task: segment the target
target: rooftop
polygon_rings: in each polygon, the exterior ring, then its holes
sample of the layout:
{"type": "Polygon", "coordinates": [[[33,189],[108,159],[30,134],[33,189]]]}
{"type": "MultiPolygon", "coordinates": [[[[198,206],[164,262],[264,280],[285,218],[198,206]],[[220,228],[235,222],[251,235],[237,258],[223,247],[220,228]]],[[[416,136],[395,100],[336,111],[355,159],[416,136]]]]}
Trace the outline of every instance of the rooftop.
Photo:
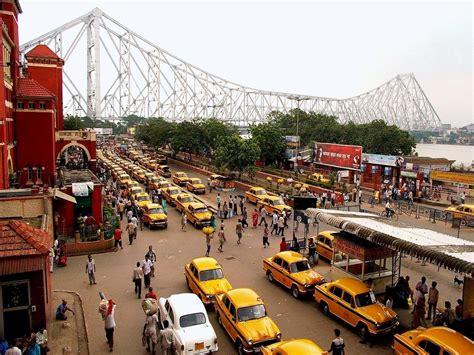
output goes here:
{"type": "Polygon", "coordinates": [[[31,97],[46,98],[55,99],[55,95],[41,85],[35,80],[30,78],[18,78],[18,84],[16,92],[16,97],[31,97]]]}
{"type": "Polygon", "coordinates": [[[404,159],[405,163],[422,164],[451,164],[455,162],[455,160],[450,160],[446,158],[433,158],[429,157],[411,156],[405,156],[404,159]]]}
{"type": "Polygon", "coordinates": [[[63,170],[62,173],[62,178],[64,185],[71,185],[72,183],[76,183],[91,182],[99,184],[100,182],[98,178],[89,170],[87,169],[83,169],[85,170],[63,170]]]}
{"type": "Polygon", "coordinates": [[[36,57],[43,58],[60,59],[60,57],[47,46],[43,44],[39,44],[26,54],[26,59],[36,57]]]}
{"type": "Polygon", "coordinates": [[[0,221],[0,258],[20,256],[32,256],[43,255],[49,253],[52,242],[47,232],[29,225],[20,220],[10,220],[8,221],[0,221]]]}

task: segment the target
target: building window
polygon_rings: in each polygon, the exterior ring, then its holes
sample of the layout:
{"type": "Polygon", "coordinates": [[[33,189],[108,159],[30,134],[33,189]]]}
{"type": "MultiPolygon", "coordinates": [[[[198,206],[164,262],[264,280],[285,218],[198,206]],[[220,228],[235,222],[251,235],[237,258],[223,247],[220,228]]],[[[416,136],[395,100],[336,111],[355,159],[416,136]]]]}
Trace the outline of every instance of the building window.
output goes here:
{"type": "Polygon", "coordinates": [[[37,167],[37,179],[36,183],[38,184],[42,184],[43,183],[42,180],[42,168],[39,164],[37,167]]]}
{"type": "Polygon", "coordinates": [[[28,107],[30,109],[35,109],[35,107],[34,102],[29,102],[28,107]]]}
{"type": "Polygon", "coordinates": [[[39,107],[40,109],[45,110],[46,108],[46,104],[44,102],[40,102],[39,107]]]}
{"type": "Polygon", "coordinates": [[[20,109],[24,109],[24,103],[22,102],[18,102],[17,104],[17,108],[20,109]]]}
{"type": "Polygon", "coordinates": [[[29,166],[27,171],[28,175],[27,174],[28,178],[28,183],[30,183],[31,184],[33,180],[33,167],[31,166],[29,166]]]}

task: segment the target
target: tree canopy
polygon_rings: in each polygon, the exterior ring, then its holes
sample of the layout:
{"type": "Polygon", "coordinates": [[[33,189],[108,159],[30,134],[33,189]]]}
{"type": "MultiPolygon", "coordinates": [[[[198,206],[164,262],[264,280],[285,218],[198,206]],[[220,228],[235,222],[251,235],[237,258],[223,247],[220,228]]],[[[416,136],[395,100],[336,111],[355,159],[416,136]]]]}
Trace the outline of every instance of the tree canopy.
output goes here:
{"type": "Polygon", "coordinates": [[[275,162],[276,161],[281,161],[285,152],[286,146],[282,130],[278,125],[273,122],[269,122],[253,126],[250,129],[251,134],[256,143],[260,149],[260,154],[259,159],[265,162],[266,164],[275,162]]]}

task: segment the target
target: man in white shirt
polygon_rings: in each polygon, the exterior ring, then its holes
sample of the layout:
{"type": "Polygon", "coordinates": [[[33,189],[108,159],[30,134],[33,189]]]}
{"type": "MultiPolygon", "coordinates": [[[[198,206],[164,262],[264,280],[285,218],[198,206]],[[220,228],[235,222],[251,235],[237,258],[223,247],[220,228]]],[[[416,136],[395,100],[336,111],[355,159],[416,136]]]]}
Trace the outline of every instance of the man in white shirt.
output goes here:
{"type": "Polygon", "coordinates": [[[5,355],[22,355],[22,351],[18,348],[22,345],[21,344],[19,340],[15,341],[11,341],[10,343],[11,347],[6,351],[5,355]]]}
{"type": "Polygon", "coordinates": [[[114,334],[114,330],[116,326],[114,315],[116,306],[112,299],[108,300],[107,310],[106,314],[104,318],[104,325],[107,341],[109,348],[110,352],[114,351],[113,350],[114,340],[113,336],[114,334]]]}
{"type": "Polygon", "coordinates": [[[278,215],[276,211],[275,211],[272,216],[272,227],[271,234],[273,235],[275,231],[275,234],[279,233],[278,232],[278,215]]]}
{"type": "Polygon", "coordinates": [[[163,355],[171,355],[172,353],[174,335],[173,337],[173,331],[169,328],[169,324],[168,320],[164,320],[163,323],[163,328],[165,328],[160,331],[158,340],[161,344],[162,352],[163,355]]]}
{"type": "Polygon", "coordinates": [[[152,354],[155,354],[155,347],[158,341],[157,331],[158,327],[157,325],[158,323],[158,318],[156,314],[155,312],[155,314],[146,316],[146,318],[143,331],[143,335],[144,337],[145,335],[147,348],[145,349],[149,352],[152,351],[152,354]],[[151,349],[150,346],[150,339],[151,341],[151,349]]]}
{"type": "Polygon", "coordinates": [[[284,235],[284,226],[285,222],[284,221],[284,217],[282,216],[281,215],[278,219],[278,231],[277,235],[285,236],[284,235]]]}
{"type": "Polygon", "coordinates": [[[96,270],[95,261],[89,253],[88,258],[86,265],[86,273],[88,274],[90,285],[95,284],[96,284],[95,276],[96,270]]]}
{"type": "Polygon", "coordinates": [[[153,265],[152,261],[150,260],[148,255],[145,255],[145,260],[143,260],[142,265],[143,272],[144,276],[144,287],[147,288],[151,285],[150,284],[151,280],[150,281],[151,273],[151,269],[153,265]]]}

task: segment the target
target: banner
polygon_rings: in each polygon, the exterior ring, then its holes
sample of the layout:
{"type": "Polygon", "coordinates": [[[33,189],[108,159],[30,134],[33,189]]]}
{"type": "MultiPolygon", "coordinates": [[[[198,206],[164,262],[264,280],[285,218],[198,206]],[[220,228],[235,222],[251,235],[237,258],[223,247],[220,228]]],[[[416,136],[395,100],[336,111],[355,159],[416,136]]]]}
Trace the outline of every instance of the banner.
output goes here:
{"type": "Polygon", "coordinates": [[[338,167],[346,169],[359,170],[361,165],[362,155],[362,146],[343,145],[327,143],[316,143],[313,149],[314,163],[324,165],[338,167]]]}
{"type": "Polygon", "coordinates": [[[95,130],[96,134],[103,135],[109,135],[113,134],[113,128],[94,128],[94,132],[95,130]]]}
{"type": "Polygon", "coordinates": [[[430,177],[432,180],[463,184],[470,185],[474,185],[474,174],[457,172],[447,172],[443,171],[431,170],[430,177]]]}
{"type": "Polygon", "coordinates": [[[364,163],[380,165],[396,167],[401,167],[404,161],[403,157],[397,156],[386,155],[374,154],[363,153],[362,156],[362,162],[364,163]]]}

